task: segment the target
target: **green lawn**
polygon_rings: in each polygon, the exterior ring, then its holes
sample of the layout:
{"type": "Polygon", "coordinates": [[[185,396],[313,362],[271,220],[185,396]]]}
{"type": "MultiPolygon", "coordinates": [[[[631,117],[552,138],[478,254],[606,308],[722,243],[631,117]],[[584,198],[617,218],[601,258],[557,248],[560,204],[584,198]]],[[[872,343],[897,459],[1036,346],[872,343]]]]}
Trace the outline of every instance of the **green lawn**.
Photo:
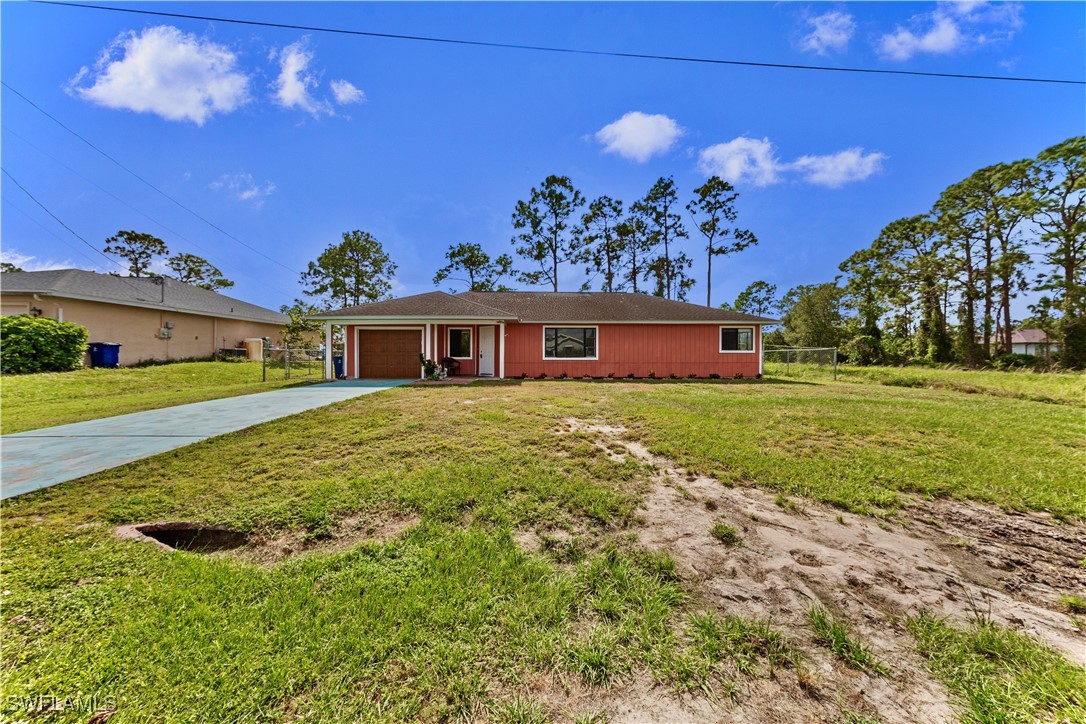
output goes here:
{"type": "Polygon", "coordinates": [[[310,383],[320,378],[321,369],[297,371],[288,382],[281,369],[268,369],[268,382],[262,382],[261,364],[256,362],[180,362],[166,365],[116,369],[88,368],[66,373],[46,373],[26,375],[4,375],[0,380],[0,432],[5,434],[187,403],[234,396],[310,383]]]}
{"type": "MultiPolygon", "coordinates": [[[[554,674],[605,687],[640,671],[677,690],[739,698],[753,677],[803,682],[810,655],[769,623],[708,612],[667,556],[640,550],[627,535],[639,525],[636,505],[648,484],[647,470],[633,460],[613,461],[581,434],[554,435],[567,416],[622,423],[654,450],[692,469],[887,516],[915,494],[973,498],[1012,508],[1044,509],[1069,519],[1085,520],[1082,406],[937,390],[790,381],[749,384],[531,382],[463,387],[404,387],[272,422],[4,503],[2,575],[3,690],[8,697],[48,693],[109,697],[119,705],[115,721],[492,719],[536,722],[543,711],[529,684],[554,674]],[[227,524],[270,539],[292,532],[318,546],[348,529],[392,517],[419,521],[397,538],[265,563],[161,550],[116,539],[109,530],[121,522],[193,520],[227,524]],[[514,540],[518,530],[565,529],[578,536],[541,554],[526,554],[514,540]]],[[[986,669],[955,676],[945,662],[977,655],[961,639],[917,623],[914,634],[935,671],[968,703],[978,688],[1001,686],[1000,674],[986,669]]],[[[1086,706],[1073,690],[1080,682],[1073,666],[1045,690],[1058,695],[1010,705],[1000,696],[986,698],[975,711],[1040,719],[1086,717],[1086,706]]],[[[1046,658],[1008,645],[1007,661],[1026,662],[1012,672],[1026,692],[1039,686],[1028,665],[1046,658]]]]}
{"type": "MultiPolygon", "coordinates": [[[[1074,372],[1052,373],[1041,373],[1025,370],[973,370],[949,367],[859,367],[842,364],[838,366],[837,375],[839,381],[915,388],[948,389],[966,393],[985,394],[1048,402],[1081,405],[1086,404],[1086,374],[1074,372]]],[[[765,365],[767,375],[771,376],[814,381],[827,381],[832,375],[831,367],[808,364],[785,364],[767,359],[765,365]]]]}

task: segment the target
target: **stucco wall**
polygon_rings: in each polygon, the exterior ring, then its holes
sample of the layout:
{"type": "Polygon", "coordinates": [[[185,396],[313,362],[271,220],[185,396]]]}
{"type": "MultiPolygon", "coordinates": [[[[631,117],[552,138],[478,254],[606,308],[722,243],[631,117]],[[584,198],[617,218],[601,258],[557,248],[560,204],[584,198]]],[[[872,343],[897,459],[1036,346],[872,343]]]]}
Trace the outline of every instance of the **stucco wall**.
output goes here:
{"type": "Polygon", "coordinates": [[[43,310],[42,316],[57,319],[68,321],[87,327],[90,342],[117,342],[121,344],[120,359],[122,366],[148,360],[162,360],[209,357],[222,347],[237,347],[244,338],[269,337],[276,344],[281,339],[282,324],[251,322],[99,302],[42,296],[40,300],[35,300],[29,295],[2,294],[0,298],[6,310],[9,305],[28,304],[43,310]],[[173,324],[170,339],[160,339],[158,331],[169,322],[173,324]]]}

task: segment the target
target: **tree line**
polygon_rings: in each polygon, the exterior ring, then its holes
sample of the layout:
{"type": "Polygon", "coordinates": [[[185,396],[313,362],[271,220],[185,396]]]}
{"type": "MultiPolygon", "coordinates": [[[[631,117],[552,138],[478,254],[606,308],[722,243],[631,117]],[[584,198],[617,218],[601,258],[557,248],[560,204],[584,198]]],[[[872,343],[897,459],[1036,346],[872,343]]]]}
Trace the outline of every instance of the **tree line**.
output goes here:
{"type": "Polygon", "coordinates": [[[153,235],[132,230],[121,230],[105,240],[104,253],[116,256],[127,262],[128,275],[136,278],[160,276],[151,272],[152,265],[157,261],[164,260],[165,266],[173,273],[169,275],[181,282],[212,291],[216,291],[234,286],[234,282],[224,277],[220,270],[202,257],[189,253],[178,253],[171,255],[166,243],[153,235]]]}
{"type": "Polygon", "coordinates": [[[777,300],[775,287],[758,281],[737,298],[735,306],[746,311],[777,309],[784,325],[766,341],[791,346],[841,347],[851,361],[861,363],[897,363],[916,361],[982,366],[1012,353],[1012,332],[1019,327],[1038,327],[1059,344],[1059,362],[1066,367],[1083,368],[1086,364],[1086,137],[1074,137],[1042,151],[1034,158],[987,166],[943,190],[928,211],[890,222],[868,247],[855,252],[838,266],[842,274],[830,283],[797,286],[777,300]],[[1025,292],[1035,296],[1028,319],[1014,320],[1011,304],[1025,292]]]}
{"type": "MultiPolygon", "coordinates": [[[[1016,326],[1037,326],[1060,344],[1060,361],[1067,367],[1086,367],[1086,137],[1074,137],[1042,151],[1037,157],[987,166],[944,190],[927,211],[888,223],[869,246],[850,255],[838,267],[842,274],[829,283],[799,285],[778,296],[775,285],[756,280],[725,307],[763,316],[779,314],[782,326],[766,336],[767,343],[802,347],[839,347],[851,362],[896,363],[915,361],[984,365],[1012,352],[1011,335],[1016,326]],[[1013,320],[1012,303],[1026,292],[1036,297],[1027,320],[1013,320]]],[[[643,293],[686,301],[694,284],[690,222],[706,260],[705,303],[712,307],[713,259],[737,253],[759,243],[753,232],[736,224],[738,192],[720,177],[711,177],[682,205],[674,179],[661,176],[642,198],[628,204],[605,194],[589,202],[567,176],[550,175],[514,206],[512,252],[492,257],[477,243],[451,244],[432,281],[477,291],[507,290],[512,282],[558,291],[569,267],[580,268],[588,278],[580,288],[643,293]]],[[[300,275],[304,299],[282,307],[294,326],[310,331],[303,318],[321,309],[352,306],[388,298],[397,267],[373,234],[355,229],[324,250],[300,275]]],[[[105,251],[127,259],[132,276],[145,276],[153,260],[168,255],[165,243],[151,235],[123,230],[107,240],[105,251]]],[[[214,290],[232,286],[213,265],[193,254],[178,254],[165,260],[179,280],[214,290]]]]}

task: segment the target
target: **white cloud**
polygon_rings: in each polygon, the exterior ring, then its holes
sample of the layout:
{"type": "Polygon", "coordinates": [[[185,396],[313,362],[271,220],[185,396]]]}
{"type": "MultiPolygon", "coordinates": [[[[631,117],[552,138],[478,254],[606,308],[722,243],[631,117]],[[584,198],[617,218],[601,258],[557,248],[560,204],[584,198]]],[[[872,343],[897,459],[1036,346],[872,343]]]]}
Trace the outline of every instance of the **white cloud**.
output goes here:
{"type": "Polygon", "coordinates": [[[748,183],[761,187],[784,181],[790,173],[799,173],[804,182],[835,188],[851,182],[864,180],[881,170],[886,155],[880,152],[864,153],[862,148],[856,147],[825,155],[804,155],[790,163],[779,161],[773,144],[768,138],[758,139],[742,136],[729,141],[705,148],[699,153],[698,169],[706,175],[716,175],[734,184],[748,183]]]}
{"type": "Polygon", "coordinates": [[[812,28],[811,32],[804,36],[801,41],[800,46],[803,50],[812,51],[820,55],[825,55],[830,51],[841,51],[845,50],[855,31],[856,24],[852,15],[844,12],[830,11],[817,16],[807,18],[807,22],[812,28]]]}
{"type": "Polygon", "coordinates": [[[309,71],[309,66],[315,55],[307,48],[308,39],[304,38],[286,47],[278,54],[280,66],[280,73],[275,83],[275,98],[278,104],[285,108],[297,108],[317,117],[324,115],[335,115],[331,105],[327,100],[315,98],[310,91],[319,85],[319,79],[309,71]]]}
{"type": "Polygon", "coordinates": [[[880,152],[864,153],[862,148],[855,147],[826,155],[808,155],[802,156],[792,163],[791,167],[803,173],[807,182],[820,185],[836,188],[847,183],[864,180],[881,170],[883,161],[888,157],[880,152]]]}
{"type": "Polygon", "coordinates": [[[366,99],[365,93],[348,81],[340,79],[331,81],[330,86],[337,103],[341,105],[364,102],[366,99]]]}
{"type": "Polygon", "coordinates": [[[699,154],[698,168],[707,175],[716,175],[734,184],[749,182],[757,186],[765,186],[779,181],[781,167],[775,155],[773,144],[766,137],[760,140],[747,137],[739,137],[728,142],[717,144],[704,149],[699,154]]]}
{"type": "Polygon", "coordinates": [[[232,112],[249,101],[249,77],[239,69],[236,55],[225,46],[183,32],[173,26],[157,26],[144,29],[142,33],[131,31],[121,34],[104,50],[92,68],[84,67],[68,82],[66,89],[71,94],[105,107],[155,114],[168,120],[187,121],[202,125],[214,114],[232,112]]]}
{"type": "Polygon", "coordinates": [[[253,176],[248,173],[239,173],[231,175],[225,174],[208,186],[213,190],[222,190],[227,192],[242,201],[251,201],[258,206],[263,203],[263,199],[272,194],[277,188],[273,182],[267,181],[262,184],[256,183],[253,176]]]}
{"type": "Polygon", "coordinates": [[[957,2],[941,2],[933,12],[915,16],[910,20],[911,28],[899,26],[891,33],[883,35],[879,40],[878,49],[883,56],[893,60],[904,61],[919,53],[946,54],[982,45],[1010,40],[1023,25],[1021,4],[1017,2],[1003,2],[993,3],[964,0],[957,2]]]}
{"type": "Polygon", "coordinates": [[[605,153],[615,153],[627,159],[643,164],[653,156],[665,153],[671,148],[676,140],[684,134],[684,130],[676,121],[665,115],[659,114],[650,115],[637,111],[627,113],[617,120],[605,126],[595,133],[595,139],[603,145],[605,153]]]}
{"type": "Polygon", "coordinates": [[[23,254],[13,249],[5,249],[0,254],[0,261],[12,264],[25,271],[41,271],[76,268],[80,266],[70,260],[59,261],[23,254]]]}
{"type": "Polygon", "coordinates": [[[956,21],[948,16],[935,19],[933,25],[925,32],[919,35],[907,29],[898,26],[894,33],[885,35],[880,39],[879,50],[881,54],[891,59],[901,61],[907,60],[917,53],[944,54],[958,50],[964,40],[956,21]]]}

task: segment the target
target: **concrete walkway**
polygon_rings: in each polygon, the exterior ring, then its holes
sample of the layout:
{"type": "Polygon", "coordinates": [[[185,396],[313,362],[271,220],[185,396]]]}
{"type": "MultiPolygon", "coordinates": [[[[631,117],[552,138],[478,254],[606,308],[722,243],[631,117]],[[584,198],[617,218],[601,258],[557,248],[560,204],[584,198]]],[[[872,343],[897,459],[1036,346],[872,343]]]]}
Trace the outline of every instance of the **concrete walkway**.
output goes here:
{"type": "Polygon", "coordinates": [[[290,388],[183,405],[34,430],[0,437],[0,500],[51,486],[254,425],[408,383],[413,380],[350,380],[290,388]]]}

